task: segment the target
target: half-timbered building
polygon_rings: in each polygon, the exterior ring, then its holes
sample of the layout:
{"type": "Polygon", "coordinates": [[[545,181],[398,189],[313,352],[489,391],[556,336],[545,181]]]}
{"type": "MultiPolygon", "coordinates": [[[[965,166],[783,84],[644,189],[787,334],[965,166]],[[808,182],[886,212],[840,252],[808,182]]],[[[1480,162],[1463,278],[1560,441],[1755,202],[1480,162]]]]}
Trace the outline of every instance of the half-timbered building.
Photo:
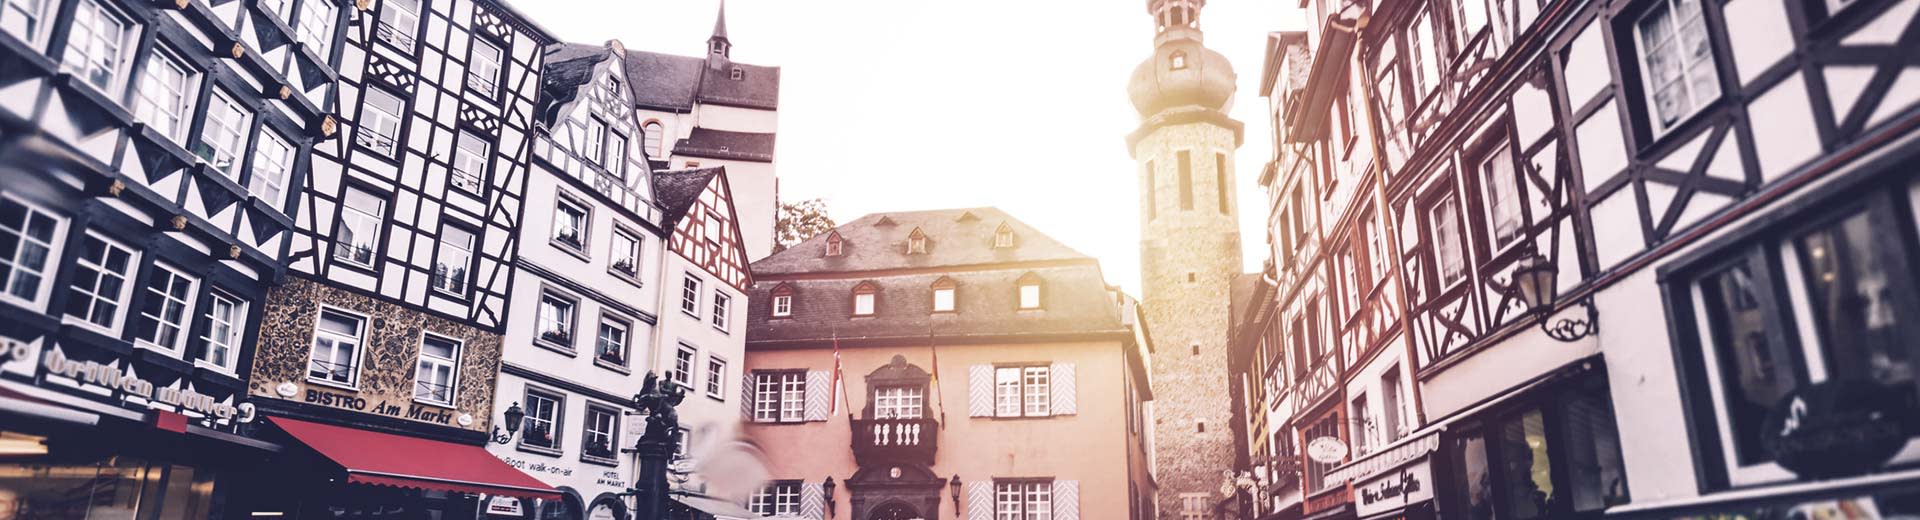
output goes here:
{"type": "Polygon", "coordinates": [[[336,56],[347,7],[327,0],[269,2],[209,1],[44,0],[6,2],[0,10],[0,440],[9,447],[0,467],[0,508],[27,517],[205,518],[219,515],[237,474],[281,447],[255,437],[256,407],[245,387],[270,287],[284,276],[310,150],[335,141],[336,56]],[[75,501],[90,491],[115,498],[75,501]]]}
{"type": "Polygon", "coordinates": [[[658,169],[687,169],[722,166],[727,169],[735,195],[743,241],[751,260],[763,257],[772,252],[774,224],[778,201],[778,183],[775,174],[775,140],[777,132],[780,68],[732,61],[733,44],[728,32],[723,1],[704,56],[683,56],[638,50],[627,52],[627,65],[635,105],[642,123],[642,145],[658,169]]]}
{"type": "Polygon", "coordinates": [[[1284,346],[1262,384],[1280,389],[1267,403],[1325,399],[1329,411],[1293,416],[1307,516],[1403,514],[1474,518],[1558,518],[1912,514],[1911,429],[1917,390],[1909,366],[1913,317],[1916,177],[1912,173],[1920,92],[1907,51],[1916,47],[1916,2],[1462,0],[1309,5],[1314,22],[1302,43],[1270,45],[1267,84],[1279,152],[1268,176],[1279,317],[1302,305],[1304,321],[1279,319],[1284,346]]]}
{"type": "MultiPolygon", "coordinates": [[[[655,171],[653,185],[660,206],[662,229],[668,232],[659,257],[660,314],[647,364],[665,380],[686,388],[688,397],[679,407],[685,461],[680,469],[691,468],[698,456],[738,439],[742,390],[737,383],[745,362],[747,291],[752,281],[728,169],[723,167],[655,171]]],[[[704,483],[695,478],[681,483],[682,490],[697,493],[704,491],[704,483]]]]}
{"type": "Polygon", "coordinates": [[[248,388],[289,450],[284,462],[248,477],[246,498],[232,505],[287,516],[372,514],[397,508],[446,516],[472,516],[481,508],[536,510],[576,505],[551,486],[511,468],[480,447],[517,429],[497,422],[495,395],[535,136],[533,132],[544,48],[554,37],[503,3],[490,0],[370,0],[338,5],[306,0],[301,5],[327,5],[344,24],[341,36],[313,49],[338,63],[338,81],[332,95],[338,137],[315,145],[304,181],[291,188],[300,205],[292,217],[286,282],[269,292],[248,388]]]}

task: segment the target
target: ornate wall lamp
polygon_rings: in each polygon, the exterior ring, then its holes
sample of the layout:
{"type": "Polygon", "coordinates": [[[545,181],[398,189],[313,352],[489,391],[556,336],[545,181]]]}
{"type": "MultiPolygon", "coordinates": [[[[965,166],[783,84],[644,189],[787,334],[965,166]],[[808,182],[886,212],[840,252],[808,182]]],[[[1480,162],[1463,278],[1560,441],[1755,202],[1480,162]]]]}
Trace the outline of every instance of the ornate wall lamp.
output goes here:
{"type": "Polygon", "coordinates": [[[516,401],[504,413],[504,420],[506,424],[504,435],[499,424],[495,424],[492,433],[492,442],[503,445],[508,444],[520,429],[525,418],[525,413],[516,401]]]}
{"type": "Polygon", "coordinates": [[[960,477],[956,473],[950,477],[949,486],[950,496],[954,505],[955,515],[957,519],[960,515],[962,484],[960,477]]]}
{"type": "Polygon", "coordinates": [[[1562,342],[1573,342],[1592,335],[1597,331],[1598,315],[1590,295],[1576,303],[1586,309],[1586,319],[1572,318],[1555,319],[1550,326],[1549,321],[1555,313],[1553,306],[1558,297],[1557,275],[1558,269],[1555,263],[1536,253],[1518,260],[1512,275],[1520,297],[1537,316],[1538,325],[1547,336],[1562,342]]]}
{"type": "Polygon", "coordinates": [[[835,496],[836,485],[832,477],[828,476],[823,483],[822,487],[824,498],[827,518],[833,518],[835,514],[836,503],[835,496]]]}

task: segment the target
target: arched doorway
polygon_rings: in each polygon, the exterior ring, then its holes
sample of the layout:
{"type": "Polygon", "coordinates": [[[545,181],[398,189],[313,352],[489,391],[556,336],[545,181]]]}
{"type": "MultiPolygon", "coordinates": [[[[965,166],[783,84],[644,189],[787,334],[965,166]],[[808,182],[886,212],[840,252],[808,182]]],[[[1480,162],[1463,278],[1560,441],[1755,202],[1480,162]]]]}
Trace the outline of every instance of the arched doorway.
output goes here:
{"type": "Polygon", "coordinates": [[[874,509],[867,520],[921,520],[925,518],[914,508],[907,504],[899,502],[890,502],[874,509]]]}

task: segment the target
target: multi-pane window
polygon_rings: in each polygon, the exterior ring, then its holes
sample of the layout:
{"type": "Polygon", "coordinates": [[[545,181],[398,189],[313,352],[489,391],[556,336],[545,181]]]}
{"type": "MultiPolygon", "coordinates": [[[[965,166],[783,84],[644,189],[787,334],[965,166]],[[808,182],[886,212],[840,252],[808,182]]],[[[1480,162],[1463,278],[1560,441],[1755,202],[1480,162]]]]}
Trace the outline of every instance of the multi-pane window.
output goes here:
{"type": "Polygon", "coordinates": [[[196,155],[216,171],[234,179],[239,177],[240,156],[245,150],[245,139],[253,114],[224,90],[215,89],[206,109],[206,118],[199,134],[200,139],[195,148],[196,155]]]}
{"type": "Polygon", "coordinates": [[[293,17],[293,0],[259,0],[258,4],[258,8],[270,14],[290,27],[294,25],[296,21],[293,17]]]}
{"type": "Polygon", "coordinates": [[[621,179],[625,179],[625,168],[628,143],[628,138],[618,133],[609,133],[605,154],[606,158],[603,164],[606,170],[614,176],[621,179]]]}
{"type": "Polygon", "coordinates": [[[0,290],[4,290],[3,297],[37,304],[43,298],[42,289],[56,250],[56,241],[63,219],[41,209],[11,198],[0,197],[0,290]]]}
{"type": "Polygon", "coordinates": [[[139,316],[135,324],[135,341],[171,351],[181,350],[186,335],[195,299],[197,280],[166,264],[156,263],[147,277],[145,285],[146,293],[139,306],[139,316]]]}
{"type": "Polygon", "coordinates": [[[419,18],[419,0],[383,0],[376,35],[382,40],[410,51],[415,47],[419,18]]]}
{"type": "Polygon", "coordinates": [[[461,130],[455,151],[450,178],[452,186],[468,192],[479,194],[484,183],[490,147],[487,141],[478,134],[471,131],[461,130]]]}
{"type": "Polygon", "coordinates": [[[923,417],[925,387],[915,386],[878,386],[874,391],[875,419],[918,419],[923,417]]]}
{"type": "Polygon", "coordinates": [[[46,18],[51,15],[51,8],[56,4],[56,0],[5,0],[0,6],[0,30],[12,35],[37,47],[46,33],[46,18]]]}
{"type": "Polygon", "coordinates": [[[1048,366],[1018,366],[1014,367],[996,367],[995,372],[995,415],[1001,417],[1037,417],[1048,416],[1051,412],[1050,374],[1048,366]]]}
{"type": "Polygon", "coordinates": [[[452,406],[454,393],[457,386],[458,361],[462,345],[460,341],[428,333],[423,335],[416,371],[414,396],[415,400],[448,406],[452,406]]]}
{"type": "Polygon", "coordinates": [[[538,311],[538,339],[569,349],[572,349],[572,337],[576,315],[577,303],[571,298],[549,291],[543,291],[538,311]]]}
{"type": "Polygon", "coordinates": [[[209,305],[206,313],[205,346],[198,359],[222,368],[230,370],[234,368],[234,356],[237,352],[245,325],[247,313],[247,302],[218,290],[210,291],[209,305]]]}
{"type": "Polygon", "coordinates": [[[482,40],[473,40],[470,61],[468,65],[467,85],[487,97],[493,97],[497,92],[499,79],[501,75],[503,56],[502,50],[490,43],[482,40]]]}
{"type": "Polygon", "coordinates": [[[1496,250],[1511,243],[1521,235],[1522,227],[1521,197],[1511,147],[1503,141],[1485,157],[1479,167],[1488,217],[1489,232],[1496,250]]]}
{"type": "Polygon", "coordinates": [[[357,364],[359,347],[363,339],[365,318],[330,309],[322,309],[317,322],[307,375],[310,380],[350,386],[357,385],[357,364]]]}
{"type": "Polygon", "coordinates": [[[774,296],[772,302],[772,315],[776,317],[788,317],[792,315],[792,307],[793,297],[790,295],[783,295],[779,296],[774,296]]]}
{"type": "Polygon", "coordinates": [[[135,116],[157,132],[177,142],[183,141],[188,125],[198,81],[197,73],[171,52],[157,48],[149,54],[139,86],[136,91],[135,116]]]}
{"type": "Polygon", "coordinates": [[[589,116],[583,137],[585,143],[581,152],[588,162],[595,164],[605,164],[605,155],[607,132],[607,123],[597,116],[589,116]]]}
{"type": "Polygon", "coordinates": [[[627,365],[628,349],[631,327],[631,322],[610,316],[602,316],[596,339],[595,355],[597,360],[623,367],[627,365]]]}
{"type": "Polygon", "coordinates": [[[663,124],[657,121],[649,121],[643,127],[643,144],[647,153],[659,157],[663,157],[667,155],[666,150],[662,147],[664,130],[663,124]]]}
{"type": "Polygon", "coordinates": [[[610,251],[609,269],[624,276],[633,277],[638,275],[639,265],[643,240],[636,234],[623,228],[616,227],[612,236],[610,251]]]}
{"type": "Polygon", "coordinates": [[[710,397],[724,399],[724,387],[723,380],[725,376],[727,361],[714,355],[708,355],[708,362],[706,384],[706,392],[710,397]]]}
{"type": "MultiPolygon", "coordinates": [[[[363,90],[364,99],[359,121],[360,130],[356,134],[355,143],[388,157],[395,157],[398,151],[398,139],[404,112],[404,104],[400,98],[381,89],[371,88],[363,90]]],[[[322,4],[326,2],[312,2],[322,4]]]]}
{"type": "Polygon", "coordinates": [[[333,256],[348,263],[370,268],[374,265],[386,202],[383,197],[354,187],[347,187],[342,198],[333,256]]]}
{"type": "Polygon", "coordinates": [[[1920,337],[1920,291],[1905,223],[1912,223],[1912,212],[1883,192],[1839,202],[1841,208],[1832,213],[1792,220],[1796,225],[1764,237],[1710,266],[1687,287],[1699,328],[1697,342],[1706,389],[1713,395],[1723,460],[1732,485],[1746,485],[1792,478],[1774,464],[1775,454],[1766,447],[1768,414],[1790,391],[1808,386],[1843,381],[1878,387],[1887,400],[1907,407],[1920,400],[1920,350],[1912,338],[1920,337]]]}
{"type": "Polygon", "coordinates": [[[1413,22],[1408,34],[1409,55],[1412,62],[1412,83],[1416,100],[1423,99],[1439,86],[1442,80],[1433,24],[1433,17],[1422,11],[1413,22]]]}
{"type": "Polygon", "coordinates": [[[590,404],[586,408],[581,456],[585,459],[609,463],[616,461],[618,452],[618,432],[620,411],[596,405],[590,404]]]}
{"type": "Polygon", "coordinates": [[[472,232],[453,226],[444,226],[439,238],[440,246],[434,258],[434,269],[430,284],[434,289],[455,295],[464,295],[469,287],[469,268],[476,242],[476,236],[472,232]]]}
{"type": "Polygon", "coordinates": [[[695,367],[695,360],[698,356],[698,352],[693,346],[682,343],[676,352],[673,369],[669,376],[670,380],[686,388],[691,389],[695,367]]]}
{"type": "Polygon", "coordinates": [[[559,441],[561,434],[564,398],[560,395],[541,391],[528,387],[525,398],[525,424],[522,429],[520,446],[545,450],[557,451],[561,449],[559,441]]]}
{"type": "Polygon", "coordinates": [[[699,317],[699,307],[701,280],[691,273],[683,274],[682,297],[679,310],[691,316],[699,317]]]}
{"type": "Polygon", "coordinates": [[[330,0],[309,0],[301,3],[296,36],[298,41],[312,50],[315,55],[325,59],[329,58],[333,36],[333,30],[337,17],[337,8],[330,0]]]}
{"type": "Polygon", "coordinates": [[[1651,122],[1655,131],[1665,131],[1719,96],[1721,91],[1707,29],[1699,0],[1660,0],[1635,23],[1636,46],[1642,70],[1643,86],[1653,117],[1651,122]]]}
{"type": "Polygon", "coordinates": [[[753,405],[755,422],[799,422],[804,419],[805,381],[805,373],[797,371],[785,371],[783,372],[760,372],[754,374],[754,401],[753,405]]]}
{"type": "Polygon", "coordinates": [[[713,308],[711,316],[711,322],[712,326],[724,333],[730,332],[729,315],[731,297],[725,293],[717,290],[713,296],[713,308]]]}
{"type": "Polygon", "coordinates": [[[1181,520],[1203,520],[1209,517],[1211,506],[1210,495],[1203,493],[1182,493],[1179,497],[1179,515],[1181,520]]]}
{"type": "Polygon", "coordinates": [[[66,313],[98,327],[116,329],[127,283],[135,266],[136,254],[127,247],[89,232],[82,241],[82,251],[76,262],[66,306],[66,313]]]}
{"type": "Polygon", "coordinates": [[[590,221],[588,209],[584,206],[564,197],[556,198],[552,242],[564,247],[583,253],[587,251],[587,239],[590,221]]]}
{"type": "Polygon", "coordinates": [[[71,72],[88,84],[111,94],[122,86],[120,75],[124,64],[131,55],[134,41],[135,26],[128,18],[99,0],[79,0],[68,25],[67,44],[62,61],[62,69],[71,72]]]}
{"type": "Polygon", "coordinates": [[[1439,285],[1443,289],[1461,281],[1466,275],[1464,249],[1460,233],[1458,204],[1456,198],[1449,194],[1432,206],[1429,212],[1433,246],[1434,261],[1437,268],[1439,285]]]}
{"type": "Polygon", "coordinates": [[[994,481],[994,508],[996,520],[1051,520],[1052,511],[1053,485],[1051,481],[994,481]]]}
{"type": "Polygon", "coordinates": [[[800,512],[800,481],[773,481],[752,494],[748,504],[751,512],[764,516],[781,516],[785,517],[798,516],[800,512]]]}
{"type": "Polygon", "coordinates": [[[275,208],[279,208],[285,199],[286,189],[293,166],[295,153],[294,146],[276,132],[262,128],[256,140],[250,178],[247,183],[249,192],[275,208]]]}

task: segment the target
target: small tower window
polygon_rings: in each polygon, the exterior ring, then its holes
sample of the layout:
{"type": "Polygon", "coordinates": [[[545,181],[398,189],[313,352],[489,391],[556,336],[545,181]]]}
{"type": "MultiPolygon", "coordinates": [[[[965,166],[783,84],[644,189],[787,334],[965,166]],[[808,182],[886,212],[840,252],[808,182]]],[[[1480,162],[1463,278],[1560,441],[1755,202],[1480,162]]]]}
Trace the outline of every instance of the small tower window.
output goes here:
{"type": "Polygon", "coordinates": [[[927,238],[924,232],[920,228],[916,227],[910,234],[906,254],[925,254],[927,246],[927,238]]]}
{"type": "Polygon", "coordinates": [[[877,293],[877,286],[871,282],[862,282],[853,289],[853,300],[852,315],[857,316],[872,316],[875,312],[877,293]]]}
{"type": "Polygon", "coordinates": [[[825,246],[825,256],[833,257],[842,255],[844,251],[844,241],[838,233],[835,231],[829,233],[825,246]]]}
{"type": "Polygon", "coordinates": [[[1014,244],[1014,238],[1013,231],[1008,224],[1002,223],[995,233],[993,245],[994,248],[1011,248],[1014,244]]]}
{"type": "Polygon", "coordinates": [[[1197,342],[1191,345],[1191,355],[1196,356],[1200,355],[1200,346],[1197,342]]]}
{"type": "Polygon", "coordinates": [[[1187,65],[1186,54],[1182,51],[1175,51],[1170,57],[1170,65],[1171,69],[1176,70],[1186,69],[1187,65]]]}
{"type": "Polygon", "coordinates": [[[932,283],[932,312],[954,312],[956,308],[956,302],[955,297],[957,284],[949,278],[944,276],[932,283]]]}
{"type": "Polygon", "coordinates": [[[1040,309],[1042,292],[1041,278],[1032,273],[1027,273],[1017,280],[1018,309],[1025,310],[1040,309]]]}
{"type": "Polygon", "coordinates": [[[770,293],[772,297],[771,314],[775,317],[790,317],[792,314],[792,309],[794,290],[790,285],[783,283],[774,288],[770,293]]]}
{"type": "Polygon", "coordinates": [[[737,67],[733,67],[730,71],[730,79],[736,81],[740,81],[744,79],[744,72],[741,68],[737,67]]]}

